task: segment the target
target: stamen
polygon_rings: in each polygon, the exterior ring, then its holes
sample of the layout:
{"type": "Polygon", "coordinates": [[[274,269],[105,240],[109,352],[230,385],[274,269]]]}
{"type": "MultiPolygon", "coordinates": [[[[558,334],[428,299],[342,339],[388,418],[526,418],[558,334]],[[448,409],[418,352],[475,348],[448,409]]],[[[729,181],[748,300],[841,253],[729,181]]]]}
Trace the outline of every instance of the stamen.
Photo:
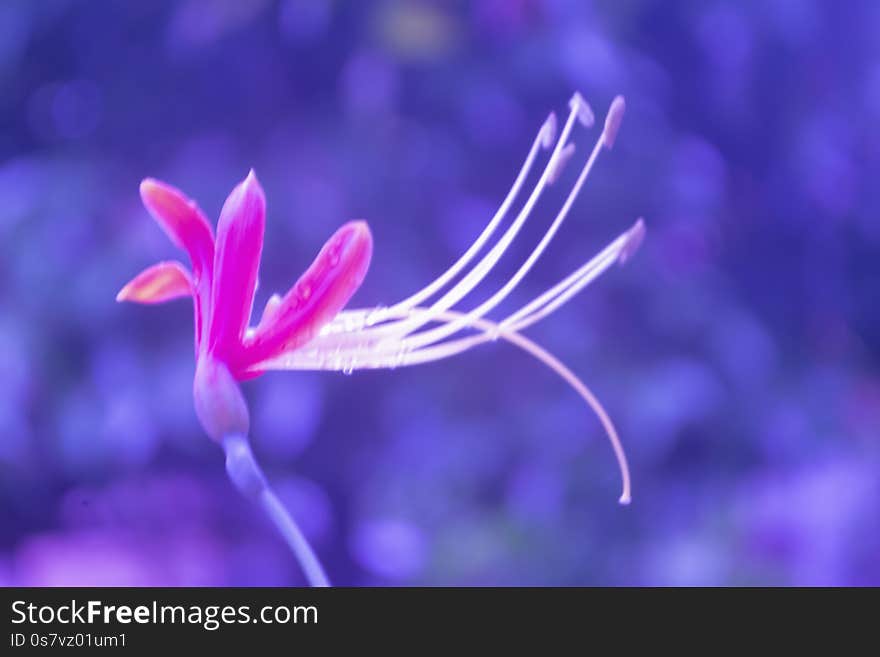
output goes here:
{"type": "Polygon", "coordinates": [[[546,150],[551,148],[555,142],[557,131],[557,117],[555,112],[551,112],[545,121],[539,133],[539,137],[541,141],[541,147],[546,150]]]}
{"type": "MultiPolygon", "coordinates": [[[[367,344],[345,351],[337,346],[331,363],[327,367],[324,356],[333,345],[321,345],[319,337],[306,351],[296,351],[259,366],[264,369],[284,368],[297,369],[334,369],[349,373],[356,369],[401,367],[439,360],[461,353],[486,342],[501,338],[528,352],[549,367],[567,382],[588,404],[602,423],[614,451],[623,482],[623,490],[619,500],[621,504],[628,504],[631,498],[629,469],[621,441],[610,418],[596,397],[582,381],[550,353],[518,332],[553,312],[614,263],[632,254],[634,248],[644,235],[644,223],[640,218],[635,225],[577,271],[526,306],[498,324],[482,318],[473,319],[469,325],[482,331],[479,335],[453,340],[416,350],[408,349],[402,341],[393,345],[386,342],[379,346],[367,344]]],[[[435,318],[449,325],[467,319],[465,314],[447,310],[435,318]]],[[[409,309],[408,314],[417,314],[425,309],[409,309]]],[[[367,311],[346,311],[353,315],[361,315],[367,311]]]]}
{"type": "Polygon", "coordinates": [[[576,119],[586,126],[593,125],[594,115],[582,96],[576,93],[570,101],[570,112],[542,174],[518,215],[496,243],[472,269],[430,306],[424,307],[421,303],[438,292],[463,270],[493,234],[517,197],[541,147],[549,149],[556,137],[557,117],[551,112],[539,131],[516,181],[493,218],[470,248],[441,276],[423,289],[400,302],[388,307],[343,311],[320,331],[318,336],[303,348],[255,365],[253,369],[339,370],[349,373],[355,369],[393,368],[440,360],[468,350],[480,344],[501,338],[528,352],[563,378],[591,407],[604,427],[615,453],[623,480],[622,505],[630,502],[630,477],[625,455],[618,435],[609,417],[589,388],[552,354],[522,335],[520,331],[554,312],[615,263],[624,263],[636,252],[645,234],[644,222],[641,218],[628,230],[569,276],[500,322],[491,321],[484,316],[506,298],[540,257],[566,217],[603,148],[612,149],[626,107],[623,97],[617,96],[610,106],[602,132],[557,215],[537,246],[510,279],[488,299],[469,312],[454,311],[451,307],[473,290],[486,276],[509,247],[547,186],[555,183],[576,149],[567,142],[576,119]],[[464,329],[478,329],[479,334],[451,339],[464,329]],[[421,331],[417,330],[430,323],[441,325],[421,331]]]}
{"type": "Polygon", "coordinates": [[[394,315],[398,310],[415,307],[437,292],[456,276],[475,256],[494,232],[506,215],[519,193],[536,159],[539,148],[548,148],[556,134],[557,119],[555,113],[551,113],[539,131],[532,145],[525,161],[513,185],[502,203],[489,223],[473,244],[467,250],[448,270],[426,287],[400,302],[385,309],[377,309],[370,318],[372,324],[378,324],[386,318],[394,315]]]}
{"type": "Polygon", "coordinates": [[[594,124],[595,120],[595,116],[589,104],[579,92],[575,92],[569,102],[569,106],[572,111],[577,113],[578,118],[581,124],[587,128],[591,128],[594,124]]]}
{"type": "MultiPolygon", "coordinates": [[[[621,235],[583,266],[547,291],[495,325],[499,330],[520,331],[549,315],[564,304],[621,258],[623,253],[628,249],[631,236],[639,234],[640,220],[633,228],[621,235]]],[[[324,354],[332,353],[339,357],[348,357],[353,354],[367,362],[381,362],[391,353],[397,354],[402,350],[412,352],[403,341],[387,341],[380,343],[363,339],[363,334],[340,336],[338,327],[309,342],[307,353],[294,352],[259,365],[260,369],[290,368],[294,369],[309,368],[324,354]],[[349,340],[339,340],[344,337],[349,340]]],[[[455,350],[451,353],[459,353],[489,341],[493,335],[479,334],[445,342],[421,349],[422,353],[441,347],[455,350]]],[[[367,310],[348,310],[339,314],[333,323],[336,327],[357,323],[367,310]]],[[[426,309],[420,308],[401,311],[400,317],[412,316],[426,309]]],[[[467,315],[449,310],[445,315],[460,319],[467,315]]],[[[478,321],[464,326],[460,330],[478,327],[478,321]]],[[[420,336],[428,332],[414,334],[420,336]]],[[[385,366],[380,364],[373,367],[385,366]]]]}
{"type": "Polygon", "coordinates": [[[622,262],[627,250],[632,229],[619,237],[601,252],[565,279],[501,322],[503,327],[518,331],[530,326],[539,320],[551,314],[574,296],[616,262],[622,262]]]}
{"type": "Polygon", "coordinates": [[[568,162],[569,162],[575,151],[575,145],[573,144],[568,144],[560,151],[558,155],[551,163],[551,169],[548,178],[548,184],[553,185],[558,179],[568,162]]]}
{"type": "Polygon", "coordinates": [[[627,241],[625,247],[620,256],[620,263],[624,264],[636,253],[644,239],[646,230],[643,219],[641,216],[627,234],[627,241]]]}
{"type": "MultiPolygon", "coordinates": [[[[479,264],[422,315],[382,325],[374,331],[359,335],[359,341],[364,344],[380,336],[393,343],[402,340],[407,349],[413,349],[430,344],[450,335],[467,326],[469,321],[482,316],[500,303],[528,272],[551,240],[580,190],[606,140],[609,125],[612,130],[612,138],[616,135],[625,105],[621,96],[612,103],[606,123],[606,130],[595,146],[576,183],[560,212],[538,246],[512,278],[491,298],[466,315],[467,320],[412,335],[413,331],[432,321],[435,314],[450,308],[477,285],[494,265],[512,241],[540,193],[544,182],[552,183],[574,151],[574,144],[565,144],[575,116],[582,119],[584,108],[592,115],[587,104],[578,93],[570,101],[571,112],[562,135],[541,179],[518,217],[499,242],[479,264]],[[404,339],[408,332],[412,337],[404,339]]],[[[414,307],[436,291],[454,276],[486,240],[500,219],[501,209],[472,248],[453,267],[428,287],[404,301],[384,310],[382,320],[390,320],[398,311],[414,307]]],[[[551,114],[541,131],[555,131],[555,115],[551,114]]],[[[622,258],[628,257],[638,245],[638,240],[633,238],[630,252],[622,258]]],[[[596,276],[615,260],[616,256],[603,265],[596,276]]],[[[588,278],[580,283],[579,290],[594,278],[588,278]]],[[[328,326],[327,332],[336,331],[328,326]]],[[[637,226],[632,230],[637,234],[637,226]]]]}
{"type": "Polygon", "coordinates": [[[613,148],[614,143],[622,121],[625,110],[625,101],[622,95],[614,98],[606,116],[602,139],[605,145],[609,150],[613,148]]]}
{"type": "MultiPolygon", "coordinates": [[[[391,340],[398,340],[403,336],[432,321],[436,314],[449,309],[478,285],[494,266],[516,236],[537,202],[547,184],[553,161],[563,148],[572,130],[578,111],[572,110],[547,164],[539,180],[522,209],[512,224],[493,247],[471,271],[422,314],[389,325],[376,327],[370,331],[369,337],[386,337],[391,340]]],[[[522,277],[549,241],[561,221],[559,217],[527,265],[522,277]]],[[[403,307],[410,307],[412,297],[404,302],[392,306],[389,310],[397,310],[403,307]]],[[[575,188],[579,190],[584,178],[583,172],[575,188]]],[[[519,280],[515,276],[515,281],[507,290],[511,289],[519,280]]],[[[591,162],[595,160],[596,151],[594,151],[591,162]]]]}
{"type": "MultiPolygon", "coordinates": [[[[415,351],[408,351],[402,348],[381,353],[362,352],[357,355],[337,356],[336,367],[313,367],[308,365],[301,352],[293,352],[283,357],[287,362],[286,367],[290,369],[333,369],[350,371],[350,364],[356,362],[361,369],[393,368],[426,363],[444,359],[467,350],[473,346],[472,340],[484,342],[500,338],[522,349],[540,361],[562,378],[579,394],[598,417],[612,446],[622,478],[622,493],[618,501],[625,505],[631,502],[631,488],[629,468],[622,443],[612,421],[599,401],[586,385],[558,359],[538,344],[515,331],[484,319],[476,319],[472,325],[484,332],[480,335],[466,340],[454,341],[415,351]]],[[[449,310],[438,316],[437,321],[452,322],[462,318],[464,314],[449,310]]],[[[265,363],[259,367],[271,369],[271,364],[279,362],[281,358],[265,363]]],[[[413,313],[423,309],[416,308],[408,312],[413,313]]]]}
{"type": "MultiPolygon", "coordinates": [[[[427,345],[451,334],[484,315],[501,302],[516,286],[528,272],[543,252],[568,214],[573,203],[589,174],[602,148],[602,139],[600,138],[594,147],[576,182],[565,201],[559,213],[537,246],[516,272],[492,297],[458,320],[404,340],[404,344],[409,348],[415,348],[427,345]]],[[[431,309],[447,310],[451,304],[443,306],[442,299],[431,309]]],[[[533,195],[541,192],[541,180],[533,195]]],[[[555,158],[560,150],[561,140],[554,154],[555,158]]],[[[531,211],[529,204],[522,212],[531,211]]],[[[508,232],[518,227],[515,222],[508,232]]],[[[567,138],[567,132],[562,137],[567,138]]],[[[427,316],[432,316],[430,311],[427,316]]],[[[506,248],[506,244],[501,248],[506,248]]]]}
{"type": "MultiPolygon", "coordinates": [[[[600,402],[588,387],[569,369],[551,353],[536,343],[517,332],[507,330],[486,320],[478,320],[474,325],[488,333],[490,338],[499,337],[522,349],[539,360],[567,382],[582,398],[594,412],[602,424],[614,452],[622,478],[622,492],[618,502],[623,505],[628,505],[631,501],[631,481],[627,458],[615,426],[600,402]]],[[[442,353],[442,349],[426,356],[430,349],[419,352],[413,352],[407,355],[402,364],[407,365],[432,361],[448,357],[451,353],[442,353]]],[[[443,320],[448,321],[454,318],[458,313],[444,314],[443,320]]]]}

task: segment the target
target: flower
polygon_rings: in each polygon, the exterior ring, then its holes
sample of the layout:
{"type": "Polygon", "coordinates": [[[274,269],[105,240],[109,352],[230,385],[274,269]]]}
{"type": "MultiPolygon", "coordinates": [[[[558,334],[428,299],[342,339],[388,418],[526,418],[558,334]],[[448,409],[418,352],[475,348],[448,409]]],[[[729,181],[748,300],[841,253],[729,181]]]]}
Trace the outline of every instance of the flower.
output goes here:
{"type": "Polygon", "coordinates": [[[152,179],[143,180],[140,187],[143,203],[174,243],[188,253],[192,267],[191,273],[180,262],[160,262],[138,275],[119,292],[116,300],[155,304],[191,294],[194,298],[196,357],[195,395],[198,414],[209,435],[218,440],[229,431],[247,433],[247,409],[233,380],[245,380],[261,373],[253,366],[307,343],[323,325],[337,315],[364,278],[372,251],[372,238],[365,222],[351,222],[342,227],[329,240],[309,269],[284,297],[272,296],[256,329],[248,330],[263,242],[265,222],[265,197],[253,171],[233,190],[221,210],[216,239],[209,224],[197,205],[171,186],[152,179]]]}
{"type": "Polygon", "coordinates": [[[313,263],[285,296],[272,295],[255,327],[249,328],[265,225],[265,197],[253,171],[234,189],[223,206],[215,240],[211,227],[196,204],[173,187],[149,178],[141,183],[143,203],[176,245],[188,252],[192,267],[191,272],[178,262],[160,262],[138,275],[120,291],[117,301],[158,303],[189,295],[194,299],[196,359],[194,394],[197,413],[208,434],[219,441],[229,433],[247,434],[247,408],[237,383],[272,369],[350,371],[369,368],[392,368],[442,359],[500,337],[538,358],[570,384],[596,412],[611,440],[623,478],[622,504],[630,500],[630,482],[625,456],[612,422],[588,388],[554,356],[521,334],[522,330],[553,312],[614,264],[624,262],[637,250],[646,230],[641,219],[571,275],[511,315],[499,321],[488,320],[487,314],[502,302],[533,266],[561,226],[601,151],[613,147],[625,108],[623,97],[613,99],[602,132],[554,221],[520,268],[487,300],[467,312],[455,306],[482,282],[514,240],[546,188],[554,184],[575,152],[568,140],[576,123],[592,127],[594,114],[579,93],[572,97],[568,117],[557,137],[557,118],[552,112],[536,136],[524,164],[502,205],[477,239],[449,269],[422,290],[391,306],[342,310],[364,279],[372,253],[372,237],[365,221],[348,222],[328,240],[313,263]],[[552,151],[539,178],[507,230],[474,266],[465,270],[498,229],[522,191],[541,150],[552,151]],[[464,330],[475,331],[470,335],[458,336],[464,330]]]}

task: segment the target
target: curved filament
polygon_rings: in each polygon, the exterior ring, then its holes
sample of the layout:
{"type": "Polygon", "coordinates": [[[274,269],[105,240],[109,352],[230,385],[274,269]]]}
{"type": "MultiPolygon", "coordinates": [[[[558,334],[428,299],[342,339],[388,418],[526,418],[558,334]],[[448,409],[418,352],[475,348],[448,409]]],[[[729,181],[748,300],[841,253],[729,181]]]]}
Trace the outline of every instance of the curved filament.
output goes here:
{"type": "Polygon", "coordinates": [[[466,313],[452,308],[483,281],[512,243],[548,185],[552,185],[574,153],[574,145],[567,142],[576,120],[589,127],[594,116],[578,93],[570,101],[571,110],[544,169],[517,216],[489,251],[459,280],[429,306],[424,303],[457,277],[491,238],[517,198],[541,148],[550,148],[555,138],[556,118],[552,114],[542,126],[514,183],[495,215],[470,247],[448,270],[426,287],[392,306],[369,309],[344,310],[320,330],[319,335],[302,347],[253,365],[251,369],[260,371],[274,369],[352,371],[356,369],[396,368],[441,360],[500,338],[529,353],[566,381],[592,409],[603,426],[614,451],[624,487],[619,501],[626,505],[630,500],[630,478],[626,457],[616,429],[598,400],[584,383],[551,353],[519,332],[556,311],[616,263],[626,263],[641,243],[645,230],[642,218],[569,276],[500,321],[489,320],[485,315],[499,305],[532,269],[567,216],[603,148],[612,148],[625,107],[622,97],[615,98],[606,117],[603,130],[553,222],[516,272],[486,300],[466,313]],[[475,334],[456,336],[467,329],[476,330],[475,334]]]}
{"type": "MultiPolygon", "coordinates": [[[[397,339],[432,321],[438,314],[450,309],[477,286],[497,263],[517,235],[553,176],[558,175],[558,161],[562,154],[575,122],[580,116],[582,99],[572,103],[572,109],[543,172],[525,204],[511,225],[489,252],[467,274],[432,305],[419,314],[400,321],[365,329],[361,337],[397,339]]],[[[470,249],[455,265],[436,281],[420,292],[390,308],[377,310],[365,320],[371,325],[387,319],[396,311],[413,308],[412,299],[424,300],[443,286],[435,284],[440,280],[445,285],[473,256],[478,249],[470,249]]],[[[521,185],[518,180],[502,207],[478,239],[481,247],[501,220],[512,202],[521,185]]],[[[542,243],[545,247],[561,220],[558,220],[542,243]]],[[[543,140],[547,133],[546,122],[538,139],[543,140]]],[[[532,261],[538,257],[543,249],[542,245],[532,261]]]]}
{"type": "MultiPolygon", "coordinates": [[[[314,369],[351,371],[355,369],[373,369],[402,367],[441,360],[468,350],[474,346],[498,339],[502,339],[518,347],[543,363],[569,384],[588,405],[600,420],[611,444],[621,473],[623,490],[619,500],[621,504],[628,504],[631,499],[631,486],[628,464],[622,443],[612,421],[597,398],[577,376],[551,353],[533,341],[514,330],[484,319],[477,319],[472,322],[473,327],[480,330],[481,334],[468,339],[450,342],[423,350],[376,353],[365,351],[358,353],[317,354],[307,348],[302,352],[295,352],[287,356],[283,369],[310,370],[314,369]]],[[[454,311],[447,311],[437,316],[437,321],[449,323],[460,319],[465,315],[454,311]]],[[[260,369],[274,369],[279,367],[281,358],[260,365],[260,369]]],[[[417,308],[406,312],[411,312],[422,310],[417,308]]]]}

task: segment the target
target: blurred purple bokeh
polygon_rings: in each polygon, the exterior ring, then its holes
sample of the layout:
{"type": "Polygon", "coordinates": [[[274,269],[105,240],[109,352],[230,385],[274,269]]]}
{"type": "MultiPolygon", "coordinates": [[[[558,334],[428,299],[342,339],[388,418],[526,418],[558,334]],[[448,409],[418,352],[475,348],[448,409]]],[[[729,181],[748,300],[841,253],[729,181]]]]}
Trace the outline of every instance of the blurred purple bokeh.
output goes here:
{"type": "MultiPolygon", "coordinates": [[[[228,485],[220,451],[203,435],[191,407],[192,332],[189,302],[153,308],[115,305],[116,290],[145,265],[177,255],[139,203],[138,182],[151,175],[183,188],[214,218],[228,192],[254,166],[267,193],[269,216],[258,303],[291,285],[333,230],[351,218],[368,219],[376,241],[373,266],[354,303],[363,306],[394,302],[437,277],[477,235],[503,197],[542,120],[578,89],[601,114],[618,92],[627,96],[628,113],[614,150],[603,158],[546,257],[511,297],[511,310],[550,286],[644,214],[649,237],[633,261],[608,273],[555,316],[528,331],[592,385],[617,422],[633,466],[634,503],[618,507],[618,473],[600,425],[574,394],[538,364],[500,342],[435,365],[353,375],[273,373],[245,385],[253,416],[254,449],[338,584],[880,585],[880,39],[880,4],[873,2],[589,2],[582,0],[478,0],[470,3],[192,0],[142,3],[7,0],[0,5],[0,495],[0,584],[301,585],[301,575],[273,529],[228,485]]],[[[564,197],[555,189],[491,280],[497,285],[529,251],[564,197]]]]}

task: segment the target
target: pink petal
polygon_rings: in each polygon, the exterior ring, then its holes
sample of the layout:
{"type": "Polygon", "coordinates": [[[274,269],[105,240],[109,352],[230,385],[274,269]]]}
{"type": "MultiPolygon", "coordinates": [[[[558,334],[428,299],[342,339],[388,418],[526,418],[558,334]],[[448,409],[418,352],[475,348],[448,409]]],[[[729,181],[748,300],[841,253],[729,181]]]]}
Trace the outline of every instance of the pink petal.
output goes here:
{"type": "Polygon", "coordinates": [[[218,225],[214,266],[214,279],[212,291],[212,309],[208,339],[208,350],[223,361],[239,350],[250,317],[257,281],[257,276],[262,249],[265,224],[265,196],[252,170],[245,180],[236,187],[227,199],[222,209],[218,225]]]}
{"type": "Polygon", "coordinates": [[[181,263],[174,261],[164,261],[151,266],[139,274],[121,289],[116,298],[118,302],[126,301],[147,304],[154,304],[192,295],[193,285],[189,272],[181,263]]]}
{"type": "Polygon", "coordinates": [[[150,178],[142,180],[140,187],[141,198],[146,208],[167,234],[174,244],[188,253],[193,262],[194,268],[198,265],[210,265],[213,261],[213,234],[209,223],[194,201],[189,199],[174,187],[150,178]]]}
{"type": "Polygon", "coordinates": [[[193,287],[195,291],[195,301],[194,305],[196,344],[197,350],[201,343],[202,337],[207,332],[214,253],[214,240],[211,226],[194,201],[189,199],[174,187],[148,177],[141,182],[140,191],[143,203],[147,209],[171,239],[173,243],[187,252],[192,264],[193,287]]]}
{"type": "Polygon", "coordinates": [[[323,325],[330,321],[343,308],[362,282],[366,274],[372,254],[372,236],[365,221],[348,222],[328,240],[313,263],[277,306],[273,306],[266,320],[262,322],[252,336],[246,340],[240,357],[232,362],[231,369],[238,378],[246,378],[248,367],[292,349],[302,346],[314,337],[323,325]]]}

